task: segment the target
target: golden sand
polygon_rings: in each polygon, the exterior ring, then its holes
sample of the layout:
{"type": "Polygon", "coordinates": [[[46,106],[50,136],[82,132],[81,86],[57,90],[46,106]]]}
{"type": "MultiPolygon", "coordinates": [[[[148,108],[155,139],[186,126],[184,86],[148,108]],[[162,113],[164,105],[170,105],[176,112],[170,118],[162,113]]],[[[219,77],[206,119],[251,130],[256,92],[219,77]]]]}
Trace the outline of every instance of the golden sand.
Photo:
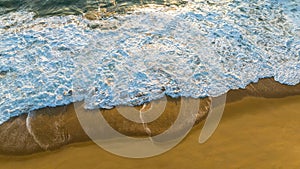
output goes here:
{"type": "Polygon", "coordinates": [[[73,169],[91,168],[96,169],[100,169],[107,168],[111,169],[118,168],[141,168],[145,169],[162,168],[168,168],[211,169],[230,168],[240,169],[265,168],[269,169],[300,168],[300,96],[292,96],[287,98],[275,99],[269,99],[249,97],[237,102],[231,103],[226,105],[225,111],[219,127],[210,139],[205,144],[199,144],[198,139],[203,123],[193,128],[187,137],[177,146],[171,150],[161,155],[150,158],[142,159],[129,159],[116,156],[105,151],[92,142],[79,143],[66,146],[58,150],[44,153],[38,153],[33,155],[16,157],[12,156],[0,156],[0,168],[11,169],[21,168],[24,169],[64,169],[68,168],[73,169]]]}

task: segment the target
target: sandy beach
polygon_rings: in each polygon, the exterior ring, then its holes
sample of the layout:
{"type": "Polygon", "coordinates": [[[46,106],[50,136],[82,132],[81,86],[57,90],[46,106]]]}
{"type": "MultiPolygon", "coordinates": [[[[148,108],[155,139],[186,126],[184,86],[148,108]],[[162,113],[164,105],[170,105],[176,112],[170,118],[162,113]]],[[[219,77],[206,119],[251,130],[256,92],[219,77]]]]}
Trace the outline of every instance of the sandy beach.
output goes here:
{"type": "Polygon", "coordinates": [[[299,157],[300,155],[300,136],[298,133],[300,125],[299,121],[300,117],[300,96],[293,96],[284,98],[267,98],[248,97],[239,101],[227,104],[220,125],[212,137],[205,144],[199,144],[198,139],[203,123],[203,122],[194,127],[187,137],[177,146],[171,150],[161,155],[155,157],[143,159],[129,159],[116,156],[105,151],[92,142],[87,142],[72,144],[57,150],[25,156],[0,156],[0,168],[10,169],[17,168],[31,169],[35,168],[44,169],[57,168],[55,169],[70,168],[93,168],[97,169],[108,168],[136,168],[211,168],[238,168],[242,169],[261,168],[279,169],[280,168],[296,168],[300,167],[299,157]]]}
{"type": "Polygon", "coordinates": [[[0,97],[0,169],[77,169],[87,168],[100,169],[139,168],[150,169],[155,168],[224,169],[300,169],[300,122],[300,88],[299,25],[299,4],[295,1],[190,1],[182,0],[138,1],[98,0],[63,2],[54,0],[44,1],[37,0],[27,1],[4,0],[0,5],[0,42],[0,97]],[[111,151],[126,152],[124,156],[118,156],[111,151]],[[98,141],[107,143],[107,147],[100,147],[98,141]],[[208,135],[209,139],[203,143],[198,142],[208,135]],[[135,138],[144,139],[144,142],[137,142],[135,138]],[[148,146],[140,145],[148,141],[148,146]],[[200,133],[206,136],[199,139],[200,133]],[[178,145],[172,144],[181,139],[178,145]],[[216,123],[219,127],[214,131],[216,123]],[[166,153],[159,153],[169,149],[166,153]]]}

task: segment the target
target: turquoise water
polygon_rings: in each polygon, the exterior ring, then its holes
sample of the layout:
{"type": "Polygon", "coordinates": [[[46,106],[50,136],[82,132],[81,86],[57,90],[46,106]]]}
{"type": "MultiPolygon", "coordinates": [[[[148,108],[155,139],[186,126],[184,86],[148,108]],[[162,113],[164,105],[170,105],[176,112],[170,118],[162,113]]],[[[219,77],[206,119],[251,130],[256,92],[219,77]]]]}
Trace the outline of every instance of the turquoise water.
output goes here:
{"type": "Polygon", "coordinates": [[[300,0],[285,1],[273,0],[222,0],[220,1],[189,1],[185,6],[179,7],[156,6],[144,8],[139,8],[129,14],[120,14],[100,20],[90,21],[86,19],[80,14],[63,12],[63,15],[38,15],[29,7],[20,7],[5,11],[0,16],[0,123],[4,122],[13,116],[43,107],[62,105],[85,99],[87,109],[99,107],[104,108],[111,108],[117,105],[138,105],[168,95],[174,97],[186,96],[196,98],[210,96],[218,96],[232,89],[243,88],[251,82],[256,82],[259,78],[272,77],[281,83],[292,85],[298,84],[300,80],[300,0]]]}

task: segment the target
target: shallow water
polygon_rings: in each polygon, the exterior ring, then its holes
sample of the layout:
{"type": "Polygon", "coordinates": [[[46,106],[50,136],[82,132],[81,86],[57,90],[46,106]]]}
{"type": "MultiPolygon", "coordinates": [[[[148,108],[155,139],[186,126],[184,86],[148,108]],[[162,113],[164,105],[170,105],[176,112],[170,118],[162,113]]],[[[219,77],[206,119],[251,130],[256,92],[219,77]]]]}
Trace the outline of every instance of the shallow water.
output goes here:
{"type": "Polygon", "coordinates": [[[108,168],[112,169],[125,168],[172,168],[211,169],[228,168],[251,169],[257,168],[272,169],[290,168],[295,169],[300,167],[300,163],[299,159],[300,153],[300,138],[299,131],[300,125],[299,121],[300,117],[300,96],[287,97],[289,98],[277,99],[247,98],[241,101],[226,105],[224,115],[218,128],[212,137],[204,144],[199,144],[198,139],[202,125],[199,125],[192,130],[182,143],[171,150],[159,156],[145,159],[130,159],[118,157],[107,152],[92,143],[82,143],[70,145],[59,150],[45,153],[41,153],[29,156],[17,157],[0,156],[0,168],[11,169],[20,168],[29,169],[34,168],[45,169],[54,168],[58,169],[69,168],[92,168],[97,169],[108,168]]]}
{"type": "Polygon", "coordinates": [[[48,106],[57,106],[84,99],[86,100],[86,108],[111,108],[117,105],[138,105],[161,97],[165,94],[174,97],[186,96],[192,97],[218,96],[232,89],[243,88],[251,82],[256,82],[259,78],[274,77],[279,82],[291,85],[299,84],[300,78],[300,55],[299,0],[284,1],[268,0],[224,1],[192,1],[181,7],[152,6],[138,9],[125,14],[120,14],[100,20],[90,21],[79,15],[72,15],[52,16],[55,12],[36,17],[36,13],[30,6],[26,5],[0,15],[0,81],[0,124],[12,117],[36,109],[48,106]]]}
{"type": "Polygon", "coordinates": [[[25,9],[29,11],[34,12],[36,16],[57,15],[62,15],[81,14],[85,12],[97,9],[100,7],[102,8],[106,8],[109,10],[113,10],[122,11],[123,7],[128,7],[136,5],[149,4],[172,5],[172,4],[179,5],[187,3],[187,0],[128,0],[75,0],[77,1],[71,0],[49,0],[45,1],[39,0],[0,0],[0,14],[4,14],[10,12],[25,9]]]}

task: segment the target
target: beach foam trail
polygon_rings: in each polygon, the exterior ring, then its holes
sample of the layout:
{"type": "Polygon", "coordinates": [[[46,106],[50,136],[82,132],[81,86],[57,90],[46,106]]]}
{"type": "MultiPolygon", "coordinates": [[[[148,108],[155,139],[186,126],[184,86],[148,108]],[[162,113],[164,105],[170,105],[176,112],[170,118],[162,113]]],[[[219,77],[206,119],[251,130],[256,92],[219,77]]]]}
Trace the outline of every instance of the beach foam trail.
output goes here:
{"type": "Polygon", "coordinates": [[[186,96],[196,98],[210,96],[218,96],[232,89],[243,88],[251,82],[256,82],[259,78],[272,77],[281,83],[292,85],[298,84],[300,80],[300,49],[299,18],[299,0],[284,2],[274,0],[232,1],[207,1],[191,2],[184,7],[173,9],[166,7],[150,7],[137,9],[129,14],[117,15],[102,20],[90,21],[80,16],[71,15],[63,16],[34,17],[35,13],[23,10],[0,15],[0,80],[0,124],[14,116],[47,106],[54,107],[85,99],[87,108],[111,108],[117,105],[139,105],[145,102],[160,98],[165,94],[174,97],[186,96]]]}

